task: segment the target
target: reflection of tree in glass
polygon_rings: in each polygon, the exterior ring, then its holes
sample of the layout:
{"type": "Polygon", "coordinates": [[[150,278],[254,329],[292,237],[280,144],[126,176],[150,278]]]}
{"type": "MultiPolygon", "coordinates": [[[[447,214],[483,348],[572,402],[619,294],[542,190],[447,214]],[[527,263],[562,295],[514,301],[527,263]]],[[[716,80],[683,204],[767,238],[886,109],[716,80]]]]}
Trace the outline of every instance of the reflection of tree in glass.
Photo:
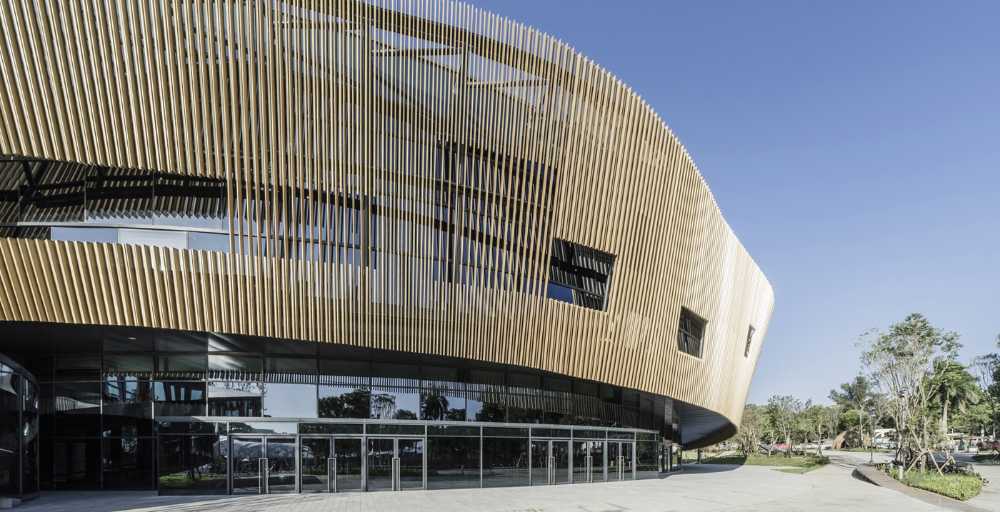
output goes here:
{"type": "Polygon", "coordinates": [[[371,396],[371,417],[374,419],[390,419],[394,417],[396,410],[396,396],[386,393],[373,393],[371,396]]]}
{"type": "Polygon", "coordinates": [[[424,419],[435,420],[444,420],[448,412],[449,400],[436,389],[432,389],[421,393],[421,397],[422,415],[424,419]]]}
{"type": "Polygon", "coordinates": [[[418,419],[416,413],[411,411],[402,409],[397,411],[394,415],[394,419],[399,419],[414,420],[418,419]]]}
{"type": "Polygon", "coordinates": [[[480,411],[476,415],[476,421],[493,422],[506,422],[505,413],[505,409],[502,404],[495,402],[484,402],[480,411]]]}
{"type": "Polygon", "coordinates": [[[369,407],[371,396],[370,390],[364,389],[353,389],[355,390],[339,395],[335,395],[324,397],[319,399],[318,404],[319,413],[320,417],[355,418],[367,418],[369,415],[369,407]]]}

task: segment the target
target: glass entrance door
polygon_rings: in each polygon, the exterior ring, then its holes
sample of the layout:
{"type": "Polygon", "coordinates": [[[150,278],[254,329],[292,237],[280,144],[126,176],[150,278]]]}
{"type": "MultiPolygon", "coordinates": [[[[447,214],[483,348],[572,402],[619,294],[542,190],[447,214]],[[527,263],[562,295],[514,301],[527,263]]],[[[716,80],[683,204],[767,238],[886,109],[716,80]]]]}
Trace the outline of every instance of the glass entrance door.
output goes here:
{"type": "Polygon", "coordinates": [[[607,470],[605,479],[608,481],[616,481],[622,479],[621,468],[622,461],[620,457],[620,442],[607,441],[607,470]]]}
{"type": "Polygon", "coordinates": [[[300,466],[301,470],[300,485],[301,492],[333,492],[332,483],[333,470],[331,466],[334,459],[331,450],[331,438],[321,438],[301,437],[300,442],[300,466]]]}
{"type": "Polygon", "coordinates": [[[296,438],[289,438],[267,437],[265,441],[267,480],[266,492],[271,493],[287,493],[296,492],[296,482],[297,478],[296,465],[297,453],[296,438]]]}
{"type": "Polygon", "coordinates": [[[607,465],[608,465],[607,478],[610,481],[632,479],[634,478],[634,461],[635,443],[627,441],[607,441],[608,452],[607,465]]]}
{"type": "Polygon", "coordinates": [[[600,481],[604,480],[604,441],[573,441],[572,465],[573,469],[573,483],[580,483],[600,481]]]}
{"type": "Polygon", "coordinates": [[[635,442],[622,442],[620,450],[622,457],[622,480],[630,480],[635,478],[634,466],[635,460],[635,442]]]}
{"type": "Polygon", "coordinates": [[[562,441],[554,440],[549,442],[551,443],[551,454],[550,463],[552,467],[551,476],[551,484],[565,484],[571,482],[570,461],[570,441],[562,441]]]}
{"type": "Polygon", "coordinates": [[[367,443],[367,452],[366,490],[371,491],[394,490],[394,439],[388,438],[368,438],[367,443]]]}
{"type": "Polygon", "coordinates": [[[397,439],[397,489],[401,490],[422,489],[424,485],[424,439],[397,439]]]}
{"type": "Polygon", "coordinates": [[[532,440],[530,448],[530,485],[549,485],[549,469],[548,462],[550,453],[548,440],[532,440]]]}
{"type": "Polygon", "coordinates": [[[233,494],[259,494],[264,493],[263,470],[264,459],[263,438],[259,437],[235,437],[231,437],[232,471],[231,487],[233,494]]]}
{"type": "Polygon", "coordinates": [[[368,491],[424,489],[425,456],[424,440],[415,438],[368,438],[367,442],[368,448],[365,486],[368,491]]]}
{"type": "Polygon", "coordinates": [[[530,457],[531,465],[531,485],[546,485],[570,483],[570,442],[563,440],[532,440],[530,457]]]}
{"type": "Polygon", "coordinates": [[[338,492],[359,491],[363,490],[363,480],[362,475],[364,452],[362,446],[362,439],[358,438],[334,438],[335,472],[333,482],[333,491],[338,492]]]}

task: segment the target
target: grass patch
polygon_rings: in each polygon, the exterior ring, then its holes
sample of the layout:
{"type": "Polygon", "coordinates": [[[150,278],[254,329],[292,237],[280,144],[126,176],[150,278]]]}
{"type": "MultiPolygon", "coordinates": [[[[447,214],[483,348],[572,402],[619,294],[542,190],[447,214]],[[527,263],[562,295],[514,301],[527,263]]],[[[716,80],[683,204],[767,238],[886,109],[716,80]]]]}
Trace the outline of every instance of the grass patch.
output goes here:
{"type": "Polygon", "coordinates": [[[922,472],[915,470],[910,470],[901,481],[897,473],[893,472],[892,476],[909,486],[929,491],[956,499],[964,501],[977,496],[981,491],[983,484],[982,478],[976,474],[955,474],[949,473],[942,476],[935,472],[922,472]]]}
{"type": "Polygon", "coordinates": [[[740,455],[734,455],[703,458],[703,463],[716,464],[752,465],[765,466],[774,466],[787,468],[814,469],[829,463],[829,459],[825,456],[821,457],[814,455],[799,455],[788,457],[782,454],[770,455],[758,454],[747,457],[740,455]]]}
{"type": "Polygon", "coordinates": [[[804,474],[823,466],[821,465],[815,465],[813,466],[805,467],[801,467],[775,468],[772,470],[784,473],[795,474],[804,474]]]}

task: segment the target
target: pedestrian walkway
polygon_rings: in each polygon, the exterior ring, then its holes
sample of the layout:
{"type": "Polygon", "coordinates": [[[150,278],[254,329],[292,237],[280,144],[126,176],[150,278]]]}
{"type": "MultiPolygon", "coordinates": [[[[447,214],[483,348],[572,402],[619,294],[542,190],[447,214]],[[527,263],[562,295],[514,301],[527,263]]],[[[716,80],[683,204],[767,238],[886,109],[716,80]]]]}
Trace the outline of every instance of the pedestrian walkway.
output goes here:
{"type": "Polygon", "coordinates": [[[78,492],[51,493],[19,507],[18,512],[82,512],[86,511],[173,512],[333,512],[337,511],[366,512],[406,511],[411,512],[547,512],[706,511],[896,511],[921,512],[939,509],[889,490],[868,484],[852,477],[849,468],[834,464],[803,475],[782,473],[766,467],[745,466],[689,465],[681,472],[662,479],[628,482],[519,488],[363,493],[329,495],[307,494],[236,497],[192,497],[158,496],[152,493],[78,492]]]}

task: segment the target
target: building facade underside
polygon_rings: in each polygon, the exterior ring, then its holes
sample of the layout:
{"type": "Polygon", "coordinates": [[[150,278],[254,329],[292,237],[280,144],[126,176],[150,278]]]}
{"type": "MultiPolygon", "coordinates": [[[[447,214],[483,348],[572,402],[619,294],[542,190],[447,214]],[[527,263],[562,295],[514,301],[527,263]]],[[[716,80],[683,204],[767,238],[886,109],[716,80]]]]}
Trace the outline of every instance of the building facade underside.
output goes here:
{"type": "Polygon", "coordinates": [[[1,496],[31,497],[41,489],[156,489],[163,493],[331,492],[578,483],[653,477],[668,468],[673,447],[703,447],[735,434],[773,306],[773,289],[726,222],[689,154],[653,110],[614,76],[551,36],[475,8],[445,0],[385,1],[329,0],[92,3],[0,1],[0,298],[1,496]]]}

